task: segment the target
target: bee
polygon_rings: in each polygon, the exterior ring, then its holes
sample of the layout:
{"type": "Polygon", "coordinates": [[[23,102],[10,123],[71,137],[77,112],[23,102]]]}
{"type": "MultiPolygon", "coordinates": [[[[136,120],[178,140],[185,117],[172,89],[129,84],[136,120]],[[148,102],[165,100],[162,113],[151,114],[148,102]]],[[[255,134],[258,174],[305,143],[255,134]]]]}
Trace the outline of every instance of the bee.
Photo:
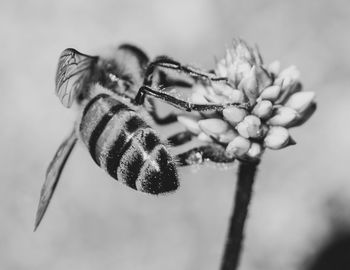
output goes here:
{"type": "Polygon", "coordinates": [[[71,48],[65,49],[59,58],[56,76],[56,94],[64,106],[69,108],[76,102],[79,111],[77,120],[72,131],[59,147],[46,172],[46,178],[41,191],[35,224],[35,230],[39,225],[50,202],[66,162],[78,140],[85,145],[95,163],[104,170],[113,178],[133,189],[152,194],[168,193],[177,189],[179,185],[177,167],[184,166],[208,160],[216,162],[232,162],[232,160],[224,157],[224,149],[214,145],[196,147],[174,157],[169,148],[169,144],[176,146],[183,144],[191,140],[194,135],[187,131],[183,131],[171,136],[164,141],[153,127],[153,122],[160,124],[168,124],[176,121],[176,115],[170,114],[164,118],[160,118],[156,113],[153,106],[145,106],[145,99],[146,95],[163,101],[183,110],[190,111],[201,111],[220,108],[224,105],[210,104],[192,104],[179,99],[153,85],[191,87],[191,80],[203,79],[208,80],[223,80],[210,74],[179,63],[167,57],[158,57],[152,63],[141,49],[129,44],[124,44],[115,49],[98,56],[89,56],[71,48]],[[189,74],[190,80],[175,78],[166,74],[169,69],[189,74]]]}

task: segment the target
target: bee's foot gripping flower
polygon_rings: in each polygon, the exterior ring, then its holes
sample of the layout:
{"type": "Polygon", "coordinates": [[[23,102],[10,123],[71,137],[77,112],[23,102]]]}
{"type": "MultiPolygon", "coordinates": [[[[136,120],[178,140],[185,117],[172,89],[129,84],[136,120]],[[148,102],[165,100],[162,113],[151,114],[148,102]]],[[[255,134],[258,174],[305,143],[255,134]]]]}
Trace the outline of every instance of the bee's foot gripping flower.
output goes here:
{"type": "Polygon", "coordinates": [[[199,140],[219,143],[226,148],[226,155],[248,161],[255,161],[259,160],[265,148],[280,149],[296,143],[289,134],[288,129],[302,124],[307,121],[316,109],[315,96],[314,92],[302,91],[302,86],[299,80],[300,74],[296,67],[292,66],[281,71],[279,62],[274,62],[269,65],[264,65],[258,49],[249,47],[244,41],[239,40],[234,42],[232,47],[226,51],[226,56],[218,62],[215,70],[216,76],[227,77],[227,83],[211,82],[198,82],[193,88],[193,93],[189,101],[193,103],[214,103],[227,104],[223,110],[209,113],[202,113],[199,119],[191,116],[182,116],[178,117],[179,122],[186,126],[188,130],[197,135],[199,140]]]}

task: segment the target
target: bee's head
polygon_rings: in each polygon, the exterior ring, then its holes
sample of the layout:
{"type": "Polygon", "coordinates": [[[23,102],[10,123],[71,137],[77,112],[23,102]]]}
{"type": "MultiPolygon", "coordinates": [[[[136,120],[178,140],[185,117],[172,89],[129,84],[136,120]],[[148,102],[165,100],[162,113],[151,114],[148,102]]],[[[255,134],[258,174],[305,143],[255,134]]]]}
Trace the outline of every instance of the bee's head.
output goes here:
{"type": "Polygon", "coordinates": [[[143,83],[144,76],[149,60],[146,54],[138,48],[133,45],[125,44],[118,47],[111,48],[103,53],[100,57],[96,67],[95,75],[97,76],[96,81],[100,83],[101,85],[118,93],[125,93],[134,96],[143,83]]]}

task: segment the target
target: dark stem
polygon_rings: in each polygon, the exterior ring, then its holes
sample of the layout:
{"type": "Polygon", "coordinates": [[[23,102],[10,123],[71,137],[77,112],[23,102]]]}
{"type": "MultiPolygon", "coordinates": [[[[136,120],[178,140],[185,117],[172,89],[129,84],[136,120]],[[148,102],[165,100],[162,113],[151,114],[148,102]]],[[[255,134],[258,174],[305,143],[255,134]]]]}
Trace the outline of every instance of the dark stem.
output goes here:
{"type": "Polygon", "coordinates": [[[244,237],[243,232],[249,204],[251,199],[253,183],[254,183],[254,178],[257,168],[258,162],[255,163],[241,162],[239,166],[237,185],[234,205],[233,208],[233,212],[231,217],[230,222],[226,244],[222,261],[221,270],[236,270],[238,266],[239,262],[243,239],[244,237]]]}

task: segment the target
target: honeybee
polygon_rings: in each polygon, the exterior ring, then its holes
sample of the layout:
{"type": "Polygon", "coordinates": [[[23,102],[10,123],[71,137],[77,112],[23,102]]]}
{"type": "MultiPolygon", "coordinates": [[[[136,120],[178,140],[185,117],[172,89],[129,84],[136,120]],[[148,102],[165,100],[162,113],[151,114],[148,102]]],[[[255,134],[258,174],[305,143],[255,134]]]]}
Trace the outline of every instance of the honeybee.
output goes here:
{"type": "Polygon", "coordinates": [[[56,76],[56,94],[64,106],[69,108],[76,102],[79,111],[78,118],[72,131],[59,147],[46,172],[46,178],[41,191],[40,198],[35,224],[35,230],[39,225],[49,204],[67,160],[78,140],[86,146],[96,164],[103,169],[113,178],[133,189],[152,194],[166,193],[176,190],[179,185],[177,167],[201,162],[207,159],[216,162],[231,162],[223,154],[224,149],[213,145],[196,147],[174,157],[169,150],[169,144],[176,146],[192,140],[192,134],[186,130],[169,137],[167,141],[163,140],[152,126],[153,121],[159,124],[168,124],[176,121],[176,115],[170,114],[164,118],[158,117],[153,107],[147,108],[144,104],[146,95],[159,99],[183,110],[200,110],[217,109],[218,105],[213,105],[191,104],[176,98],[154,86],[155,80],[164,86],[172,85],[191,86],[187,79],[179,80],[166,75],[165,70],[173,69],[190,74],[190,79],[206,79],[217,80],[213,75],[181,64],[167,57],[158,57],[151,63],[143,51],[133,45],[125,44],[113,50],[98,56],[89,56],[71,48],[64,50],[60,56],[56,76]]]}

